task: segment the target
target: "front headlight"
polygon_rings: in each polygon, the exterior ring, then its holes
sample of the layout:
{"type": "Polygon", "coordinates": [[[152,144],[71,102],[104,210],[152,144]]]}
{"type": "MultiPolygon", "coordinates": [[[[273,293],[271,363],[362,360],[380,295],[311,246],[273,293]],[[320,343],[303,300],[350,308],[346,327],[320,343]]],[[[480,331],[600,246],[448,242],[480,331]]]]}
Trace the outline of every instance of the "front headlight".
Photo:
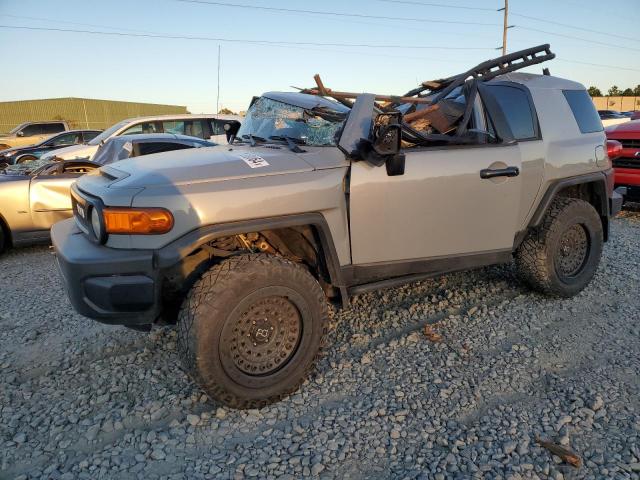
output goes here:
{"type": "Polygon", "coordinates": [[[91,208],[90,219],[91,226],[96,239],[101,240],[104,234],[103,228],[103,224],[100,213],[97,208],[91,208]]]}

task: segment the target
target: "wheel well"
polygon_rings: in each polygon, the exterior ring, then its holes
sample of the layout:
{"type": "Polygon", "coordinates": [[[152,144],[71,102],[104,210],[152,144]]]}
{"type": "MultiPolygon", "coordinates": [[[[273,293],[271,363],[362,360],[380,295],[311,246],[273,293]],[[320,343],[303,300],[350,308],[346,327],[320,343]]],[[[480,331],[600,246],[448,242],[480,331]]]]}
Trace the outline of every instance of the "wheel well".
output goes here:
{"type": "Polygon", "coordinates": [[[12,246],[12,240],[11,231],[5,219],[0,214],[0,229],[1,229],[4,236],[4,248],[0,248],[0,251],[7,248],[12,246]]]}
{"type": "Polygon", "coordinates": [[[213,265],[235,255],[260,252],[284,257],[296,263],[304,265],[320,284],[329,298],[339,296],[339,290],[333,287],[328,262],[319,231],[315,225],[302,225],[253,231],[214,238],[202,244],[176,265],[165,272],[163,286],[163,297],[169,301],[180,299],[203,273],[213,265]]]}
{"type": "Polygon", "coordinates": [[[608,211],[608,199],[604,182],[600,181],[589,182],[566,186],[557,192],[556,196],[568,198],[575,198],[584,200],[591,204],[599,214],[603,226],[604,240],[607,241],[609,228],[608,227],[609,220],[608,211]]]}

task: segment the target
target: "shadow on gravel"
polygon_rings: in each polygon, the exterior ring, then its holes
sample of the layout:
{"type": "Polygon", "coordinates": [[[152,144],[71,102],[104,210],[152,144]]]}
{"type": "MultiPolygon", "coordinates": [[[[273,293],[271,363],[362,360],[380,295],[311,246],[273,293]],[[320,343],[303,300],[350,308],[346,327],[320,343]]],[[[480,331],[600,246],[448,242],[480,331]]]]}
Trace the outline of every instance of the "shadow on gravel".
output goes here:
{"type": "Polygon", "coordinates": [[[331,310],[332,329],[329,345],[314,374],[293,396],[263,409],[239,412],[222,408],[204,396],[180,369],[174,328],[158,328],[149,334],[102,326],[71,312],[48,249],[38,248],[12,252],[0,260],[0,385],[0,477],[67,478],[155,478],[176,473],[176,478],[299,477],[316,475],[338,478],[466,478],[480,475],[486,478],[558,478],[559,473],[578,478],[631,478],[640,466],[638,384],[640,330],[637,266],[640,243],[638,212],[624,211],[614,220],[612,242],[607,245],[599,272],[587,290],[571,300],[549,299],[526,291],[516,280],[511,265],[451,274],[414,284],[354,297],[348,310],[331,310]],[[583,456],[586,465],[578,472],[556,465],[548,452],[534,445],[536,435],[567,442],[583,456]],[[425,325],[433,325],[443,341],[433,343],[422,331],[425,325]]]}

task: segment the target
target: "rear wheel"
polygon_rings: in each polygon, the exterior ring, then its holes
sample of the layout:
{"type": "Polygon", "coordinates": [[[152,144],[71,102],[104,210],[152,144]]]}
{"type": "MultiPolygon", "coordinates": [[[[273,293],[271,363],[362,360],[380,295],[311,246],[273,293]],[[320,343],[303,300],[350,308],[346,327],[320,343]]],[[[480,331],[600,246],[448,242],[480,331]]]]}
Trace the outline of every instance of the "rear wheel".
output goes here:
{"type": "Polygon", "coordinates": [[[570,297],[578,293],[587,286],[596,272],[603,248],[603,233],[601,220],[593,206],[584,200],[559,197],[554,200],[541,225],[530,232],[516,252],[516,266],[521,279],[531,287],[548,295],[570,297]]]}
{"type": "Polygon", "coordinates": [[[328,326],[327,304],[322,289],[314,277],[302,266],[280,257],[261,254],[248,254],[230,258],[211,268],[192,288],[180,311],[178,323],[180,353],[187,371],[211,397],[234,408],[249,408],[258,407],[278,400],[297,389],[311,370],[320,351],[328,326]]]}

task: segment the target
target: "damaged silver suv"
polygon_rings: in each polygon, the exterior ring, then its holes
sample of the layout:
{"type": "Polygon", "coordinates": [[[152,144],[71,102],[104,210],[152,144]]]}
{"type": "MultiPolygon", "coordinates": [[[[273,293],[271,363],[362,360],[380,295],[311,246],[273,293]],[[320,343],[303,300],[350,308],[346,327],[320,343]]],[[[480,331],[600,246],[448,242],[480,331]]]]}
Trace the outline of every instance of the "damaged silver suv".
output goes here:
{"type": "Polygon", "coordinates": [[[545,45],[492,60],[460,75],[426,83],[403,97],[333,92],[321,85],[304,93],[267,93],[254,100],[240,129],[228,125],[229,145],[157,154],[115,163],[81,178],[71,189],[75,218],[55,224],[51,234],[71,303],[80,313],[98,321],[144,329],[159,321],[177,321],[180,351],[186,369],[211,397],[236,408],[254,407],[275,401],[297,389],[311,370],[325,340],[329,324],[327,299],[348,304],[349,296],[454,271],[514,261],[525,283],[542,292],[563,298],[577,294],[592,280],[609,233],[609,218],[620,209],[621,197],[613,191],[613,175],[600,120],[583,85],[546,75],[512,73],[516,69],[554,57],[545,45]]]}

